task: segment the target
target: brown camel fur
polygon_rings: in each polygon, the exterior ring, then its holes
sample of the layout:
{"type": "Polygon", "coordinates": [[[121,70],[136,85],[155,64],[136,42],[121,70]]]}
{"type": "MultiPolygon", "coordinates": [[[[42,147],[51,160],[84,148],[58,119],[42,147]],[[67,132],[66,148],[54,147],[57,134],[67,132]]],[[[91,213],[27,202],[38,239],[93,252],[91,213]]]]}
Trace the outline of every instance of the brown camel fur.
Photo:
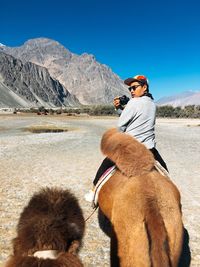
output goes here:
{"type": "Polygon", "coordinates": [[[180,199],[180,195],[178,189],[169,179],[162,175],[154,169],[154,158],[151,152],[147,148],[132,137],[127,134],[121,133],[114,129],[110,129],[102,136],[101,146],[102,152],[114,162],[119,169],[102,188],[99,195],[99,204],[100,208],[112,224],[111,247],[111,266],[115,267],[119,266],[124,267],[174,267],[178,266],[179,258],[181,253],[183,237],[183,228],[180,199]]]}
{"type": "Polygon", "coordinates": [[[82,212],[77,199],[70,191],[56,188],[45,188],[33,196],[21,214],[17,228],[17,236],[13,241],[13,254],[7,262],[6,267],[61,267],[79,267],[83,266],[77,255],[77,253],[80,247],[84,232],[85,224],[82,212]],[[57,259],[51,259],[49,258],[45,259],[34,255],[35,251],[56,250],[57,259]]]}

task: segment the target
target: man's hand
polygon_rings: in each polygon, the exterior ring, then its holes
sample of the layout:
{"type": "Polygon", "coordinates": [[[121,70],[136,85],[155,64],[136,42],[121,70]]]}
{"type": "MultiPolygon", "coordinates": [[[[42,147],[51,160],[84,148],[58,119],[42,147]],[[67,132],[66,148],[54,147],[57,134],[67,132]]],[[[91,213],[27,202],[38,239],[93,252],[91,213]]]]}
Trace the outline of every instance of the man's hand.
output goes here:
{"type": "Polygon", "coordinates": [[[115,97],[113,102],[113,106],[114,105],[116,109],[123,108],[121,106],[119,97],[115,97]]]}

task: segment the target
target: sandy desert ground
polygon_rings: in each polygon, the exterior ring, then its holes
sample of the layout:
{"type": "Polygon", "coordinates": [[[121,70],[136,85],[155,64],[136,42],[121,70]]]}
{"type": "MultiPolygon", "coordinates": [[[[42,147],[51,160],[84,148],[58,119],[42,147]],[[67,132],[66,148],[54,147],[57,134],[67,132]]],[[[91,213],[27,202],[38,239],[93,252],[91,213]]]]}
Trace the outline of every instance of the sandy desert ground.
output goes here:
{"type": "MultiPolygon", "coordinates": [[[[21,211],[28,201],[31,195],[43,186],[59,186],[63,188],[69,188],[78,198],[84,212],[86,218],[92,211],[89,203],[84,200],[84,194],[90,189],[92,180],[100,163],[103,158],[99,148],[100,139],[104,131],[109,128],[116,126],[117,117],[108,118],[101,118],[58,116],[17,115],[0,115],[0,232],[0,262],[4,262],[11,252],[11,241],[15,236],[15,229],[21,211]],[[23,128],[32,125],[55,125],[68,127],[70,131],[63,133],[46,133],[36,134],[22,131],[23,128]]],[[[184,224],[189,234],[189,242],[192,258],[191,267],[200,266],[200,162],[200,120],[178,119],[157,119],[156,133],[157,147],[160,152],[167,163],[170,173],[171,178],[179,188],[182,197],[183,215],[184,224]]],[[[103,234],[98,225],[97,214],[96,212],[87,223],[83,246],[80,255],[86,267],[98,266],[100,267],[109,266],[109,239],[103,234]]]]}

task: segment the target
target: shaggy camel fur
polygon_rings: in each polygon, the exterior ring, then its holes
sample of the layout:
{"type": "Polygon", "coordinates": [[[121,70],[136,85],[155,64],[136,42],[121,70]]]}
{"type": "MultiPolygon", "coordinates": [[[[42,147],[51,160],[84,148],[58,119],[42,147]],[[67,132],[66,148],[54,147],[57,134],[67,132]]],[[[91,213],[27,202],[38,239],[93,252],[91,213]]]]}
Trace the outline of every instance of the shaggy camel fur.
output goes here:
{"type": "Polygon", "coordinates": [[[35,194],[24,209],[20,217],[17,229],[17,236],[13,241],[13,254],[7,262],[6,267],[51,267],[79,267],[83,266],[76,254],[81,245],[81,241],[84,233],[85,224],[82,212],[77,199],[75,197],[70,191],[56,188],[46,188],[35,194]],[[47,256],[47,258],[43,255],[42,257],[38,256],[41,252],[56,255],[52,257],[47,256]]]}
{"type": "Polygon", "coordinates": [[[116,164],[119,169],[102,188],[99,195],[99,204],[100,208],[112,224],[111,245],[111,266],[132,267],[177,267],[182,249],[183,235],[183,227],[179,192],[175,185],[169,179],[162,175],[154,169],[154,158],[151,152],[143,145],[135,139],[127,134],[121,133],[114,129],[110,129],[102,136],[101,146],[102,152],[116,164]]]}

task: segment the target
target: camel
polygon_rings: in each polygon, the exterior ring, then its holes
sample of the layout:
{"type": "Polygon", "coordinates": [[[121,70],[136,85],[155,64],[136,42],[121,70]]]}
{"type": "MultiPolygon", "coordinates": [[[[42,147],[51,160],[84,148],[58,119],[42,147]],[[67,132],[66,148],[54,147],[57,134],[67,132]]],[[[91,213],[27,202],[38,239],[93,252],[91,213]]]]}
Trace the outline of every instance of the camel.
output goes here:
{"type": "Polygon", "coordinates": [[[182,221],[181,203],[180,194],[174,183],[155,169],[155,161],[153,155],[146,147],[131,136],[127,134],[119,132],[115,129],[109,129],[104,134],[101,141],[101,147],[102,153],[112,160],[116,165],[118,169],[110,179],[104,184],[99,193],[98,203],[101,210],[111,223],[111,247],[110,258],[112,267],[174,267],[178,266],[182,248],[184,229],[182,221]]]}
{"type": "Polygon", "coordinates": [[[82,267],[83,265],[77,255],[78,252],[81,246],[85,227],[85,223],[82,211],[76,198],[69,190],[64,190],[56,188],[45,188],[33,195],[28,204],[21,213],[17,228],[17,237],[13,239],[13,254],[9,259],[5,266],[6,267],[51,267],[82,267]]]}

